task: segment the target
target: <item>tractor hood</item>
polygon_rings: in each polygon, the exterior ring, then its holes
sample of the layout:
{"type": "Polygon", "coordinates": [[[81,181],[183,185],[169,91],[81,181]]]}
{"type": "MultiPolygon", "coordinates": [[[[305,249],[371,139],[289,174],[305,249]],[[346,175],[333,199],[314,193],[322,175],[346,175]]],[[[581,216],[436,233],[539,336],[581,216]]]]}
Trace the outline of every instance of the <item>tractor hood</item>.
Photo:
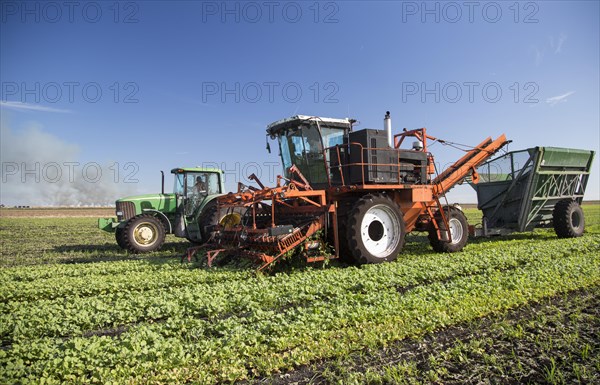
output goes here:
{"type": "Polygon", "coordinates": [[[138,214],[145,210],[156,210],[164,213],[175,212],[177,201],[176,195],[171,193],[169,194],[159,194],[148,194],[125,197],[117,200],[117,203],[131,202],[135,205],[137,214],[138,214]]]}

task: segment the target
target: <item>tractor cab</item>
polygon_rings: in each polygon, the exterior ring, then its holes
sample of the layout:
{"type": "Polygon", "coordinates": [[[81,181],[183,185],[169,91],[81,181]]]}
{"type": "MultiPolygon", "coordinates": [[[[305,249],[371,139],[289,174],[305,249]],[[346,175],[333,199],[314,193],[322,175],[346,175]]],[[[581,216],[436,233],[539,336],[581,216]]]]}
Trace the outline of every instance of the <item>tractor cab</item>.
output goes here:
{"type": "Polygon", "coordinates": [[[270,124],[267,128],[267,134],[272,139],[278,139],[280,153],[284,170],[285,177],[289,179],[299,178],[289,170],[294,165],[307,180],[313,188],[323,188],[331,185],[333,176],[331,171],[332,160],[336,159],[331,152],[336,146],[344,143],[344,139],[352,129],[353,120],[347,119],[337,119],[296,115],[270,124]]]}
{"type": "Polygon", "coordinates": [[[221,170],[201,168],[176,168],[171,170],[174,175],[174,185],[173,192],[177,198],[178,206],[181,205],[186,216],[193,215],[195,211],[202,207],[205,200],[217,194],[221,194],[224,190],[221,170]]]}
{"type": "Polygon", "coordinates": [[[116,218],[98,218],[98,227],[105,231],[115,233],[117,244],[122,248],[135,253],[150,252],[160,249],[165,239],[165,234],[173,234],[178,237],[183,237],[194,243],[204,242],[208,238],[205,229],[221,220],[216,213],[216,198],[224,193],[223,173],[220,169],[206,168],[175,168],[170,171],[174,176],[174,187],[172,193],[165,193],[164,174],[161,170],[162,178],[161,189],[160,193],[124,197],[116,201],[116,218]]]}

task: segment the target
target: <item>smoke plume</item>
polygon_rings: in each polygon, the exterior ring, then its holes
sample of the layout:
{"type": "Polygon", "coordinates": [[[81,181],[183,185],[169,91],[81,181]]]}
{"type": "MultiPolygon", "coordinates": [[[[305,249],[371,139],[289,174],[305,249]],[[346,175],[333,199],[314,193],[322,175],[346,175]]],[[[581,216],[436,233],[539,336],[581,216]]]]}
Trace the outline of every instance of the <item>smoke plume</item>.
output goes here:
{"type": "Polygon", "coordinates": [[[8,207],[17,205],[24,206],[100,206],[113,205],[115,199],[135,193],[135,184],[123,182],[122,178],[115,180],[114,165],[98,162],[80,162],[80,147],[76,144],[67,142],[52,134],[44,131],[42,126],[32,123],[22,130],[16,131],[12,130],[4,119],[0,124],[1,135],[0,140],[0,154],[2,175],[0,197],[1,203],[8,207]]]}

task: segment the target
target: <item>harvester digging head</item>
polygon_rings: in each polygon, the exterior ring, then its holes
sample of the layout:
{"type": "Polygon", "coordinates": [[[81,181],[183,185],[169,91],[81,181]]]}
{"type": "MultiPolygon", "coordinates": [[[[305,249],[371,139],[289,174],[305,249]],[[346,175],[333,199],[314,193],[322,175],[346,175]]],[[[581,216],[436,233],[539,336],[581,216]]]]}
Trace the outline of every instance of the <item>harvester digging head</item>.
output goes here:
{"type": "Polygon", "coordinates": [[[207,258],[209,267],[219,255],[228,255],[232,257],[248,257],[260,263],[259,271],[285,257],[287,253],[300,247],[309,262],[324,260],[325,256],[317,255],[320,241],[312,239],[319,231],[327,229],[327,220],[330,209],[324,190],[315,191],[296,167],[292,166],[289,171],[296,178],[288,179],[278,176],[277,186],[273,188],[265,187],[254,174],[250,177],[258,184],[259,188],[238,183],[238,191],[218,198],[218,207],[221,212],[237,210],[245,212],[240,223],[233,225],[220,224],[216,226],[212,238],[208,244],[207,258]]]}

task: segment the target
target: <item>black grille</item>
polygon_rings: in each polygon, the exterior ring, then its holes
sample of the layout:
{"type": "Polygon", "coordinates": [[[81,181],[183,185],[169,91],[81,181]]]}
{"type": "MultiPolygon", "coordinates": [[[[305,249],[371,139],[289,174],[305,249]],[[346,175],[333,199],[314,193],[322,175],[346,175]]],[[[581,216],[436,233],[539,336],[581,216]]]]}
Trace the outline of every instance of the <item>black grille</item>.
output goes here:
{"type": "Polygon", "coordinates": [[[116,202],[116,211],[117,213],[121,212],[123,214],[121,215],[117,214],[117,217],[118,221],[128,220],[135,216],[136,215],[135,210],[135,205],[131,202],[116,202]]]}

